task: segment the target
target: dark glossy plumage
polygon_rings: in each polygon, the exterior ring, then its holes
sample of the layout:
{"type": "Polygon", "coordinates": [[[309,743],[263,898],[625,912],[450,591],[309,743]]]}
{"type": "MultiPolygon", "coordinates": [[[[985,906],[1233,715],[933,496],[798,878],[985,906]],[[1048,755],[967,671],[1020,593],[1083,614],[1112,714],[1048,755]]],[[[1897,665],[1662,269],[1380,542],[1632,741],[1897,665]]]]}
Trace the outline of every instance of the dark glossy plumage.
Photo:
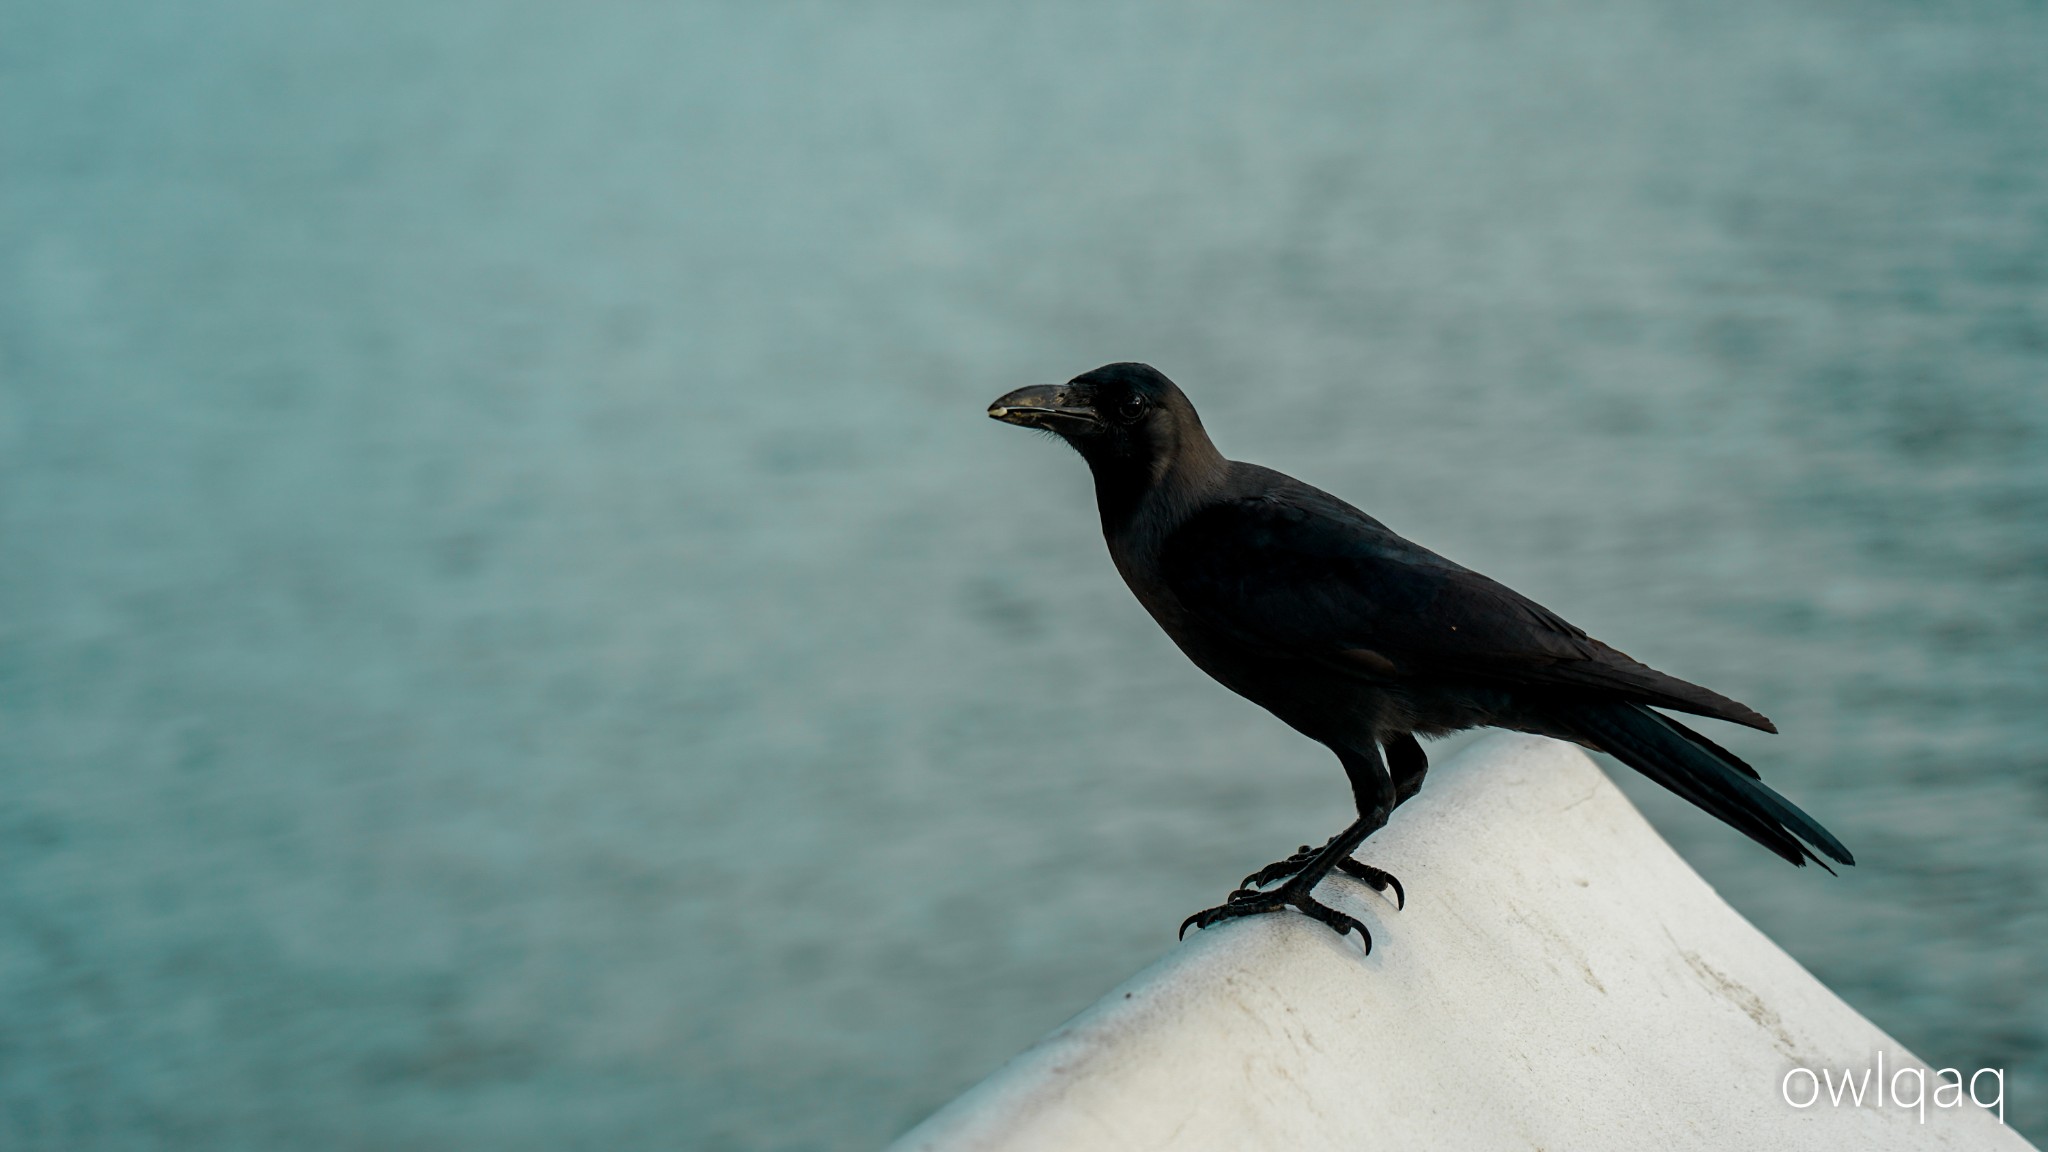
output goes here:
{"type": "MultiPolygon", "coordinates": [[[[1328,494],[1266,468],[1232,462],[1223,491],[1248,491],[1206,503],[1168,536],[1160,555],[1160,578],[1195,620],[1250,648],[1310,661],[1361,680],[1388,685],[1444,678],[1529,687],[1602,690],[1626,699],[1776,731],[1768,719],[1736,701],[1656,671],[1609,647],[1515,591],[1397,536],[1378,521],[1328,494]]],[[[1467,726],[1420,722],[1423,730],[1467,726]]]]}

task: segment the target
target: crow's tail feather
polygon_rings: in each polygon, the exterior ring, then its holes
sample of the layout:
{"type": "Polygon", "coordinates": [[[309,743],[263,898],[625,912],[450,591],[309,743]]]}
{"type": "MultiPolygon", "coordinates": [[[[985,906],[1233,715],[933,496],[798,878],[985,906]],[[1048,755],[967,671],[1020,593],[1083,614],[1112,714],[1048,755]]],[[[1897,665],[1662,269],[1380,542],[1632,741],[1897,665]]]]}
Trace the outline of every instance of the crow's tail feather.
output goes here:
{"type": "Polygon", "coordinates": [[[1571,712],[1567,723],[1574,732],[1797,866],[1810,860],[1831,872],[1815,850],[1842,865],[1854,865],[1850,850],[1809,816],[1760,781],[1756,772],[1739,758],[1683,724],[1639,705],[1619,703],[1584,706],[1571,712]]]}

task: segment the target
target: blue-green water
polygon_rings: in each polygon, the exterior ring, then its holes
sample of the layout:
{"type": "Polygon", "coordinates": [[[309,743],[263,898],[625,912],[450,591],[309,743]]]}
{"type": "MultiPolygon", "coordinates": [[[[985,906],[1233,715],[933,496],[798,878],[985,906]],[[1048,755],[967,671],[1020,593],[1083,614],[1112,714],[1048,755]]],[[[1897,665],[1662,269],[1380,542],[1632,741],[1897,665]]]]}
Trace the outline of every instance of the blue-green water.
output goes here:
{"type": "Polygon", "coordinates": [[[1761,707],[1785,735],[1724,734],[1865,861],[1839,881],[1783,864],[1630,778],[1631,793],[1727,897],[1861,1010],[1934,1062],[2009,1068],[2008,1117],[2048,1136],[2048,11],[2026,4],[1096,5],[91,2],[0,2],[0,1145],[10,1149],[858,1149],[879,1144],[1166,948],[1181,917],[1278,852],[1337,827],[1347,796],[1333,760],[1187,667],[1121,587],[1103,554],[1079,461],[981,415],[993,395],[1118,359],[1152,360],[1188,388],[1224,449],[1341,492],[1413,537],[1530,593],[1628,652],[1761,707]]]}

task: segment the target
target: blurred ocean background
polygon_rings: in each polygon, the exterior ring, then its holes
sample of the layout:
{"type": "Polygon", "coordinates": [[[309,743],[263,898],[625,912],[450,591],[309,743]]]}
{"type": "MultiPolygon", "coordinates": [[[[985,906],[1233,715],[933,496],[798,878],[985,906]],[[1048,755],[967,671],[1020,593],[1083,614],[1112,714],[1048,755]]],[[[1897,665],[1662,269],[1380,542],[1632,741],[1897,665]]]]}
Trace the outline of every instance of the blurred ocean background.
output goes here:
{"type": "Polygon", "coordinates": [[[1187,388],[1224,450],[1332,488],[1412,537],[1525,591],[1629,653],[1760,707],[1785,735],[1714,730],[1853,846],[1863,864],[1839,879],[1794,870],[1630,774],[1620,782],[1724,895],[1849,1001],[1936,1065],[2008,1068],[2008,1119],[2048,1138],[2048,15],[2038,3],[925,4],[0,1],[0,1148],[40,1149],[864,1149],[890,1138],[1173,943],[1176,924],[1253,868],[1343,822],[1348,796],[1334,758],[1202,677],[1146,619],[1105,558],[1081,462],[982,414],[997,393],[1124,358],[1152,361],[1187,388]]]}

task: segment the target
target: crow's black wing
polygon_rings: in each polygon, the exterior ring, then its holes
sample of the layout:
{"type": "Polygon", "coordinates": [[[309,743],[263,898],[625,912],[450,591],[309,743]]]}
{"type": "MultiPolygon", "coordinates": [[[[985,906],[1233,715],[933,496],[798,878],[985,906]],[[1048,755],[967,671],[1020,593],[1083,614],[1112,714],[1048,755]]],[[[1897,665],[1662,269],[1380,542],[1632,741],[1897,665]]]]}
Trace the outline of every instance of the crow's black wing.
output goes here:
{"type": "Polygon", "coordinates": [[[1372,680],[1451,678],[1516,685],[1580,689],[1776,731],[1767,719],[1738,702],[1656,671],[1610,648],[1541,606],[1498,583],[1405,540],[1362,512],[1321,491],[1291,482],[1254,496],[1217,503],[1201,510],[1166,538],[1161,552],[1161,576],[1184,609],[1201,622],[1258,651],[1313,661],[1372,680]]]}

